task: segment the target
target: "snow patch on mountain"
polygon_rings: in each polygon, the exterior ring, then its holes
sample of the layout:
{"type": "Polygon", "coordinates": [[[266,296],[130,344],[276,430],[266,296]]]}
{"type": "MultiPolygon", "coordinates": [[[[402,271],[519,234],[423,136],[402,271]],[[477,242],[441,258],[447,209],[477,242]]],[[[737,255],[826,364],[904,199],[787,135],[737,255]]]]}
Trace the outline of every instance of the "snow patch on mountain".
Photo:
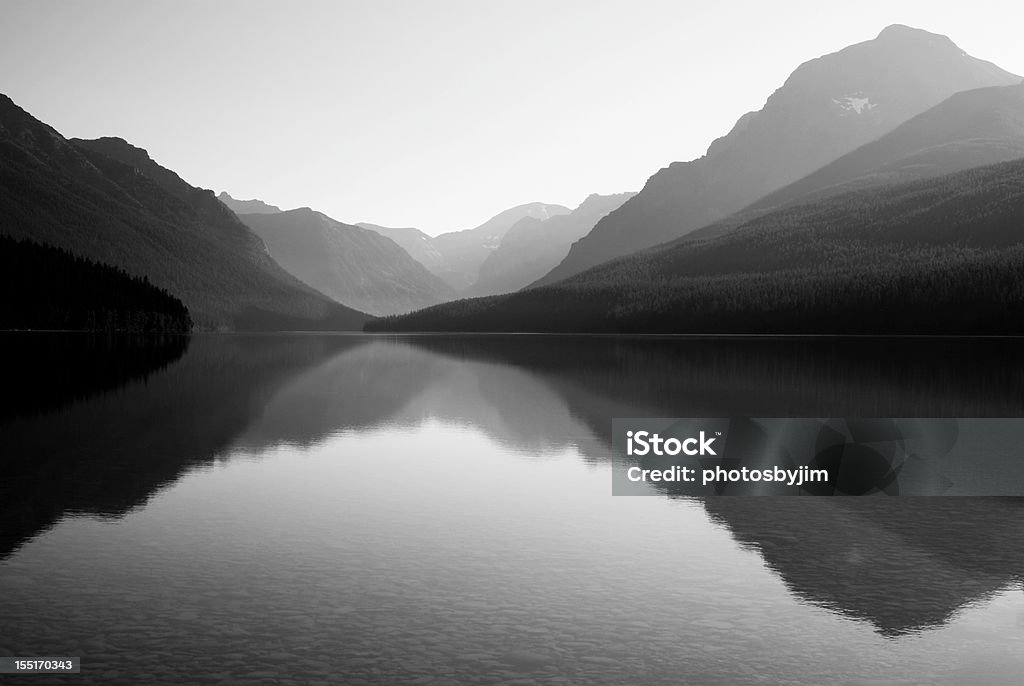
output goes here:
{"type": "Polygon", "coordinates": [[[833,98],[832,102],[837,105],[846,112],[854,112],[859,115],[871,110],[877,107],[877,103],[872,103],[868,97],[848,96],[841,98],[833,98]]]}

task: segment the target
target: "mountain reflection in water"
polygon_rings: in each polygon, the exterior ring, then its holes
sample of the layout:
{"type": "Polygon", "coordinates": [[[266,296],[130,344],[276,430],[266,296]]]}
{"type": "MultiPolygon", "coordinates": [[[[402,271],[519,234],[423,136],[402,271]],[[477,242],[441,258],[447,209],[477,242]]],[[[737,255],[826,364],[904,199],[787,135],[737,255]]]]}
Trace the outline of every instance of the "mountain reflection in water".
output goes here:
{"type": "MultiPolygon", "coordinates": [[[[916,340],[702,339],[524,336],[237,336],[196,336],[188,346],[153,348],[150,364],[139,364],[139,348],[119,375],[70,375],[53,372],[86,358],[69,352],[84,339],[67,339],[58,346],[17,345],[18,364],[43,378],[52,403],[35,393],[9,399],[0,421],[0,439],[6,448],[0,460],[0,559],[16,556],[20,547],[70,514],[122,518],[191,471],[230,458],[237,452],[257,453],[281,446],[310,447],[345,433],[417,427],[428,421],[473,428],[528,459],[573,450],[592,465],[608,461],[612,416],[839,416],[1010,417],[1024,415],[1024,352],[1011,340],[916,340]]],[[[957,498],[906,499],[718,498],[701,501],[707,513],[741,545],[757,552],[795,597],[872,626],[879,634],[895,638],[946,623],[961,608],[1019,584],[1024,570],[1024,508],[1017,500],[957,498]]]]}

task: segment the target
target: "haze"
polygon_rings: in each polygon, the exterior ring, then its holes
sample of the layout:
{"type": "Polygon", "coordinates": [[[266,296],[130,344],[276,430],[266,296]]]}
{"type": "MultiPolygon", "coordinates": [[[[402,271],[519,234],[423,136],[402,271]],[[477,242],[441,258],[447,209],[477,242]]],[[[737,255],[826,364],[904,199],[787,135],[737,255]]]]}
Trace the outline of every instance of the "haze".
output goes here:
{"type": "Polygon", "coordinates": [[[311,206],[343,221],[418,227],[432,234],[475,226],[504,208],[534,200],[575,206],[589,194],[638,190],[652,173],[672,161],[697,158],[745,112],[758,109],[799,63],[874,36],[888,24],[902,23],[951,36],[967,53],[1024,74],[1016,3],[863,2],[838,6],[829,3],[528,1],[220,2],[6,2],[0,8],[0,91],[69,137],[121,136],[194,184],[286,207],[311,206]]]}

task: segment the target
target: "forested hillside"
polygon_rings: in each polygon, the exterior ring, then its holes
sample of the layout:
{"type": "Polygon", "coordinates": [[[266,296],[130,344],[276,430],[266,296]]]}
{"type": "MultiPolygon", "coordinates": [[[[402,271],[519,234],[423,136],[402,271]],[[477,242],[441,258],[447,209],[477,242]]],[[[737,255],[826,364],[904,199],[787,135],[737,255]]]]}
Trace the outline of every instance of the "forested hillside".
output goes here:
{"type": "Polygon", "coordinates": [[[939,178],[868,191],[855,191],[835,198],[770,213],[718,238],[656,248],[597,267],[560,283],[508,295],[450,303],[367,326],[373,330],[568,331],[589,332],[967,334],[1024,334],[1024,160],[974,169],[939,178]]]}
{"type": "Polygon", "coordinates": [[[152,285],[148,280],[130,276],[122,270],[75,256],[65,250],[0,235],[0,290],[4,295],[5,306],[0,310],[0,329],[69,330],[144,333],[188,333],[193,326],[187,307],[179,299],[152,285]]]}

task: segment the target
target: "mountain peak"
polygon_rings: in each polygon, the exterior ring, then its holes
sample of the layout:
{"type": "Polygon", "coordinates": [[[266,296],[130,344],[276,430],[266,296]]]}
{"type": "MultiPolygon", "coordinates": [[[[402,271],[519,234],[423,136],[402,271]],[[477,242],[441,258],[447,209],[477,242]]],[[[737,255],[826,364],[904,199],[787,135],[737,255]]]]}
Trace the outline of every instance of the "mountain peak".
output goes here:
{"type": "Polygon", "coordinates": [[[878,38],[903,36],[924,34],[928,34],[929,32],[902,24],[896,23],[886,27],[879,33],[878,38]]]}
{"type": "Polygon", "coordinates": [[[243,200],[237,199],[233,197],[224,190],[217,196],[220,201],[237,214],[274,214],[279,213],[283,210],[277,206],[269,204],[257,199],[243,200]]]}
{"type": "Polygon", "coordinates": [[[960,91],[1021,83],[1021,79],[989,62],[970,57],[947,37],[899,24],[884,29],[877,37],[801,63],[758,111],[743,115],[727,135],[713,141],[704,157],[685,163],[674,163],[654,174],[636,197],[602,219],[588,234],[576,242],[562,263],[540,281],[550,284],[605,261],[674,239],[715,222],[881,136],[960,91]]]}
{"type": "Polygon", "coordinates": [[[953,48],[960,51],[959,47],[947,36],[935,33],[901,24],[892,24],[881,31],[876,39],[880,41],[906,43],[912,42],[934,46],[941,46],[953,48]]]}
{"type": "Polygon", "coordinates": [[[133,145],[121,137],[109,136],[89,140],[72,138],[71,142],[77,144],[89,144],[95,148],[102,149],[107,154],[114,157],[125,156],[137,162],[154,162],[146,149],[133,145]],[[119,155],[111,155],[113,151],[118,151],[119,155]]]}
{"type": "Polygon", "coordinates": [[[7,95],[0,93],[0,138],[17,137],[22,145],[26,145],[35,149],[43,149],[50,153],[60,149],[66,148],[66,140],[55,129],[36,119],[18,105],[7,95]]]}
{"type": "MultiPolygon", "coordinates": [[[[69,141],[78,149],[100,154],[130,167],[160,186],[169,193],[189,202],[193,193],[203,190],[192,187],[173,171],[162,166],[152,158],[146,149],[134,145],[119,137],[101,137],[94,139],[83,139],[73,138],[69,141]]],[[[204,191],[205,195],[207,192],[212,200],[214,196],[211,191],[204,191]]]]}
{"type": "Polygon", "coordinates": [[[604,195],[596,193],[590,194],[573,212],[580,211],[586,212],[596,210],[600,210],[606,207],[611,208],[606,210],[606,212],[619,206],[637,193],[634,192],[623,192],[619,193],[604,195]]]}

